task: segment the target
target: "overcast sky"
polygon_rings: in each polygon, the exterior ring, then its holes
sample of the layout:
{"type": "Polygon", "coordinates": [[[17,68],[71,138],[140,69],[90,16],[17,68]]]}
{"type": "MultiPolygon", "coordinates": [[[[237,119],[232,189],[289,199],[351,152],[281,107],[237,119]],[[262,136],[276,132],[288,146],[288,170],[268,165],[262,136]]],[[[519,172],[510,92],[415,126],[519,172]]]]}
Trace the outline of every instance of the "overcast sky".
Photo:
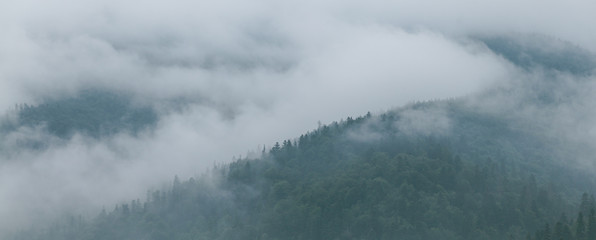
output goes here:
{"type": "MultiPolygon", "coordinates": [[[[129,91],[138,100],[161,109],[161,119],[154,132],[135,137],[120,135],[99,141],[80,136],[40,153],[21,153],[0,164],[0,227],[29,222],[37,214],[51,214],[78,206],[103,206],[143,196],[147,188],[169,181],[177,174],[185,178],[201,173],[215,162],[225,162],[250,150],[298,136],[317,127],[317,122],[327,123],[347,117],[379,112],[413,101],[465,96],[519,75],[518,69],[474,40],[475,36],[520,33],[541,34],[566,41],[596,52],[596,34],[594,30],[596,2],[584,0],[560,1],[482,1],[460,0],[444,1],[322,0],[284,1],[265,0],[173,1],[59,0],[39,1],[0,1],[0,112],[6,112],[17,103],[37,104],[43,98],[73,95],[81,88],[97,87],[129,91]],[[191,103],[182,113],[165,110],[162,102],[178,98],[186,99],[191,103]],[[64,202],[85,204],[60,204],[64,202]]],[[[33,136],[53,141],[51,137],[30,129],[23,129],[2,140],[33,136]]]]}

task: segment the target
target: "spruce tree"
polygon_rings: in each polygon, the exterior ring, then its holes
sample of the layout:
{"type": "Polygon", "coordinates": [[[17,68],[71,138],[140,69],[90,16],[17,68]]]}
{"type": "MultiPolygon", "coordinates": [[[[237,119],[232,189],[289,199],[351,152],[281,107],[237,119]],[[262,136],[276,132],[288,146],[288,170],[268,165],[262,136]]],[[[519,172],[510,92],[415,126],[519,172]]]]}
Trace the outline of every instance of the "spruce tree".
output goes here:
{"type": "Polygon", "coordinates": [[[577,218],[576,223],[576,233],[575,235],[577,240],[583,240],[585,239],[586,229],[585,229],[586,227],[584,222],[584,218],[582,212],[580,211],[577,218]]]}

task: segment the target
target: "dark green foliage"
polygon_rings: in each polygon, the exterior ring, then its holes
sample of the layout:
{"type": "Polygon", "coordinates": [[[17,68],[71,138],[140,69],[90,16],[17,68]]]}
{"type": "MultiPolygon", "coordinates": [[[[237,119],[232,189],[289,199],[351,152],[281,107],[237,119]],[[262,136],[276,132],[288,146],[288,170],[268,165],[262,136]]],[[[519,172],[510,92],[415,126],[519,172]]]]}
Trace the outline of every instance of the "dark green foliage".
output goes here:
{"type": "MultiPolygon", "coordinates": [[[[568,44],[538,36],[530,36],[529,39],[504,37],[482,39],[486,46],[512,63],[528,71],[544,70],[545,79],[516,82],[513,87],[488,91],[482,96],[489,99],[495,95],[516,98],[516,106],[505,106],[503,111],[479,110],[460,100],[414,103],[400,109],[377,116],[367,115],[325,125],[296,139],[276,143],[258,159],[240,159],[214,169],[205,176],[182,181],[177,176],[168,189],[149,191],[147,201],[134,200],[117,206],[111,211],[103,211],[93,219],[77,217],[59,221],[51,225],[17,233],[10,239],[19,240],[42,239],[46,240],[179,239],[392,239],[416,240],[437,239],[477,239],[580,240],[596,238],[595,198],[584,193],[579,204],[574,197],[596,185],[593,176],[567,168],[565,160],[574,155],[573,148],[566,149],[565,140],[546,135],[549,125],[540,119],[532,119],[515,112],[526,107],[552,109],[574,101],[577,89],[559,81],[556,75],[561,73],[585,76],[594,73],[596,62],[593,54],[568,44]],[[449,128],[432,131],[438,124],[431,122],[418,133],[415,127],[405,125],[435,118],[434,113],[449,120],[449,128]],[[580,207],[576,220],[568,220],[566,215],[580,207]]],[[[99,91],[86,91],[73,98],[49,101],[37,106],[22,105],[18,109],[17,124],[0,126],[0,131],[7,132],[23,126],[44,126],[48,132],[62,138],[68,138],[77,132],[97,138],[124,131],[134,134],[156,123],[158,117],[152,109],[134,104],[132,100],[123,95],[99,91]]]]}
{"type": "Polygon", "coordinates": [[[130,98],[125,95],[112,92],[97,90],[88,90],[80,92],[76,97],[44,101],[41,105],[31,106],[24,104],[17,107],[18,120],[13,124],[9,126],[4,126],[4,131],[8,131],[13,130],[21,126],[44,126],[47,131],[52,134],[62,138],[67,138],[78,132],[96,138],[124,131],[134,134],[156,123],[157,119],[157,115],[152,108],[134,104],[130,98]]]}
{"type": "Polygon", "coordinates": [[[482,40],[488,48],[515,64],[527,70],[535,69],[536,67],[540,67],[544,69],[549,69],[581,75],[590,75],[596,68],[596,56],[588,51],[572,44],[571,43],[541,35],[527,35],[523,36],[517,36],[507,37],[503,36],[484,38],[482,40]]]}
{"type": "MultiPolygon", "coordinates": [[[[593,207],[590,211],[590,214],[587,218],[583,213],[583,204],[579,209],[577,220],[575,222],[569,223],[566,219],[566,217],[562,217],[558,222],[557,221],[553,230],[550,229],[548,224],[543,228],[536,231],[534,238],[530,238],[533,240],[545,240],[549,239],[564,240],[583,240],[596,239],[596,234],[594,225],[596,221],[596,213],[593,207]],[[575,232],[576,233],[572,234],[571,227],[575,227],[575,232]]],[[[584,201],[587,199],[587,193],[583,194],[582,201],[584,201]]]]}
{"type": "MultiPolygon", "coordinates": [[[[511,130],[511,124],[497,117],[474,113],[452,102],[414,104],[408,108],[429,109],[441,105],[456,122],[452,133],[445,135],[414,135],[402,133],[396,125],[403,116],[399,110],[376,117],[369,115],[323,126],[313,132],[300,136],[296,141],[288,140],[276,144],[259,159],[242,159],[212,170],[207,177],[182,181],[176,177],[170,189],[149,192],[147,202],[137,200],[117,206],[113,211],[101,213],[98,217],[75,224],[63,223],[40,230],[22,232],[12,239],[174,239],[439,239],[523,239],[527,236],[534,239],[552,239],[569,237],[573,228],[577,234],[588,234],[592,228],[580,218],[576,224],[568,223],[565,217],[559,217],[561,213],[568,213],[576,204],[562,197],[570,194],[559,183],[570,176],[564,169],[558,169],[563,175],[545,175],[560,166],[549,158],[545,148],[541,154],[531,152],[543,144],[530,141],[532,136],[511,130]],[[360,137],[365,133],[377,136],[364,141],[360,137]]],[[[592,200],[586,194],[586,205],[592,200]]]]}

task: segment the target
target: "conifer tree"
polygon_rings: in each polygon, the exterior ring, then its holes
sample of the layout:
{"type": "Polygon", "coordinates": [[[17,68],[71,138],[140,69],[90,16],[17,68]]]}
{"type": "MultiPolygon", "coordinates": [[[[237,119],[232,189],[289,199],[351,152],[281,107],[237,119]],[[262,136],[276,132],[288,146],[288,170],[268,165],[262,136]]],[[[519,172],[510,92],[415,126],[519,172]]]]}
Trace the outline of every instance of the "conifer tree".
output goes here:
{"type": "Polygon", "coordinates": [[[585,239],[586,229],[585,229],[586,227],[584,222],[584,218],[582,212],[580,211],[577,218],[576,223],[576,232],[575,236],[577,240],[583,240],[585,239]]]}

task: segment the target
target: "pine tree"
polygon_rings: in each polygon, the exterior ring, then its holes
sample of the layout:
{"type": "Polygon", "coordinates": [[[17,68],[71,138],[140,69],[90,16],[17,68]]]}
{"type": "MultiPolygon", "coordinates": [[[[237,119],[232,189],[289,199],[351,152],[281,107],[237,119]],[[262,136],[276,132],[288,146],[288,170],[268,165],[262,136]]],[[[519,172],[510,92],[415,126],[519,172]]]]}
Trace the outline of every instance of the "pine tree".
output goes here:
{"type": "Polygon", "coordinates": [[[589,214],[591,209],[595,208],[594,203],[594,199],[592,195],[591,197],[586,193],[584,192],[582,196],[582,197],[580,205],[580,211],[584,214],[582,215],[587,215],[589,214]]]}
{"type": "Polygon", "coordinates": [[[548,222],[545,226],[544,232],[543,235],[543,239],[546,240],[551,240],[552,238],[552,233],[549,225],[548,222]]]}
{"type": "Polygon", "coordinates": [[[592,209],[591,208],[590,213],[588,220],[587,235],[587,239],[596,239],[596,214],[594,209],[592,209]]]}
{"type": "Polygon", "coordinates": [[[584,222],[584,218],[582,212],[580,211],[577,218],[576,223],[576,232],[575,236],[577,240],[583,240],[585,239],[586,229],[585,229],[586,227],[584,222]]]}
{"type": "Polygon", "coordinates": [[[572,240],[573,238],[573,236],[566,222],[564,222],[558,221],[555,225],[553,236],[552,240],[561,240],[559,239],[568,240],[572,240]]]}

